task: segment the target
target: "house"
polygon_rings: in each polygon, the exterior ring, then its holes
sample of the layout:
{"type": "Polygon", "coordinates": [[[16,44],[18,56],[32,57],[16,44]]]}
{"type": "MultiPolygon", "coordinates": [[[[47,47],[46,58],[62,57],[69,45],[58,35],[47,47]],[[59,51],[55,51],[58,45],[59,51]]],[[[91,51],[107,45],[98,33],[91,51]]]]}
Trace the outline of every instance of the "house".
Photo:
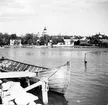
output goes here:
{"type": "Polygon", "coordinates": [[[51,40],[48,42],[48,46],[51,46],[52,44],[52,40],[51,40]]]}
{"type": "Polygon", "coordinates": [[[21,46],[22,44],[21,43],[21,39],[10,39],[10,46],[21,46]]]}
{"type": "Polygon", "coordinates": [[[85,36],[84,38],[80,39],[80,45],[88,45],[88,41],[85,36]]]}
{"type": "Polygon", "coordinates": [[[65,46],[74,46],[74,40],[73,42],[72,38],[68,39],[64,39],[65,46]]]}
{"type": "Polygon", "coordinates": [[[100,39],[101,43],[107,43],[108,45],[108,39],[100,39]]]}
{"type": "Polygon", "coordinates": [[[71,43],[70,39],[64,39],[65,45],[71,45],[71,43]]]}
{"type": "Polygon", "coordinates": [[[108,47],[108,39],[100,39],[100,46],[103,47],[108,47]]]}

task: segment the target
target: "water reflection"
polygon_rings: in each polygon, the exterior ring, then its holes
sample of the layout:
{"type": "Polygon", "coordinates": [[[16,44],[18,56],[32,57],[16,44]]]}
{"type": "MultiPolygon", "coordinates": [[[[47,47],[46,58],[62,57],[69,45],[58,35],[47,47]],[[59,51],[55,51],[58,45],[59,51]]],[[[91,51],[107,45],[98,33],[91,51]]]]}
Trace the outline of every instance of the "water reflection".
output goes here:
{"type": "Polygon", "coordinates": [[[83,71],[87,72],[87,63],[84,63],[85,70],[83,71]]]}
{"type": "MultiPolygon", "coordinates": [[[[48,105],[68,105],[68,102],[64,96],[58,93],[50,91],[48,91],[48,105]]],[[[42,96],[41,89],[39,88],[34,88],[36,89],[32,89],[30,92],[34,94],[40,98],[35,102],[38,103],[43,104],[42,100],[42,96]]]]}
{"type": "Polygon", "coordinates": [[[49,105],[68,105],[68,102],[64,96],[53,92],[49,92],[48,96],[49,94],[49,105]]]}

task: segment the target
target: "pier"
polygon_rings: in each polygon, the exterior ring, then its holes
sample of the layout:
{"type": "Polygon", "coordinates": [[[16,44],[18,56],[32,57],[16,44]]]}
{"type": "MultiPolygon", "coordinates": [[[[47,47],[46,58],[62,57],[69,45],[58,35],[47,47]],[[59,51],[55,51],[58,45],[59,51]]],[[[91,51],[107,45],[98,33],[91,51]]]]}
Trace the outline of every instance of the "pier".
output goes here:
{"type": "MultiPolygon", "coordinates": [[[[28,82],[28,86],[26,88],[22,88],[20,85],[20,82],[8,81],[8,79],[13,78],[17,78],[26,77],[24,78],[30,77],[28,78],[33,77],[37,75],[34,73],[28,73],[24,72],[21,74],[24,74],[20,76],[21,73],[19,72],[2,72],[1,74],[0,72],[1,86],[4,88],[2,89],[1,89],[0,89],[2,92],[4,95],[3,91],[1,90],[5,89],[4,90],[8,92],[6,93],[5,94],[8,94],[10,97],[7,98],[7,95],[5,95],[6,96],[1,95],[2,100],[3,98],[4,103],[8,101],[8,102],[12,101],[17,100],[16,102],[17,104],[18,99],[20,102],[19,98],[20,100],[19,96],[23,96],[24,93],[25,96],[23,97],[28,97],[28,96],[32,98],[32,101],[34,98],[34,101],[38,99],[36,95],[35,97],[33,94],[27,92],[27,91],[32,90],[32,89],[37,87],[40,86],[42,87],[42,100],[44,104],[44,105],[48,104],[48,80],[46,79],[39,80],[39,81],[31,85],[30,84],[29,82],[31,81],[26,81],[28,82]],[[4,83],[2,83],[3,78],[4,79],[7,79],[8,82],[4,83]],[[23,91],[21,92],[17,91],[19,90],[23,91]],[[15,86],[16,84],[16,88],[15,86]],[[7,88],[8,87],[10,88],[7,88]],[[29,95],[30,94],[32,95],[29,95]]],[[[27,101],[29,100],[25,100],[23,101],[27,101]]],[[[37,79],[38,81],[38,78],[37,79]]]]}

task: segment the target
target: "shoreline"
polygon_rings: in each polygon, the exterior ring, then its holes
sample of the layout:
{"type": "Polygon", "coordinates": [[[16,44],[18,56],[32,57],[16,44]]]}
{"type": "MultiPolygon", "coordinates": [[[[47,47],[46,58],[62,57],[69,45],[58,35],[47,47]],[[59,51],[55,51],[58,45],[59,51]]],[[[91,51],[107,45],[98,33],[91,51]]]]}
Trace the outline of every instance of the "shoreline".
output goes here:
{"type": "Polygon", "coordinates": [[[30,45],[24,45],[20,46],[4,46],[0,47],[0,49],[7,48],[100,48],[98,49],[102,48],[106,48],[108,47],[104,47],[94,46],[67,46],[63,45],[65,46],[61,45],[54,45],[53,47],[49,46],[41,45],[43,46],[30,45]]]}

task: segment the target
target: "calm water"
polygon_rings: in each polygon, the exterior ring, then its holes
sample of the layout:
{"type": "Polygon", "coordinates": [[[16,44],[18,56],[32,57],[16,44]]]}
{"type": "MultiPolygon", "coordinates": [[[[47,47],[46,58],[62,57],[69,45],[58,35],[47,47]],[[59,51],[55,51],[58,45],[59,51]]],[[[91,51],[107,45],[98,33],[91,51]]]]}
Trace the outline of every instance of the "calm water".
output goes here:
{"type": "Polygon", "coordinates": [[[71,61],[71,81],[69,85],[68,89],[65,95],[65,97],[53,96],[50,95],[50,101],[51,105],[107,105],[108,103],[108,49],[100,49],[92,48],[88,49],[84,48],[80,49],[81,48],[52,48],[54,49],[48,48],[39,49],[33,48],[18,48],[14,49],[10,48],[5,48],[7,49],[0,49],[0,57],[2,56],[17,60],[41,66],[51,67],[55,67],[63,64],[67,62],[67,61],[71,61]],[[85,51],[87,54],[87,58],[88,64],[87,62],[86,68],[84,64],[84,59],[85,51]],[[54,102],[55,100],[56,104],[54,102]],[[67,102],[68,100],[68,104],[67,102]]]}

